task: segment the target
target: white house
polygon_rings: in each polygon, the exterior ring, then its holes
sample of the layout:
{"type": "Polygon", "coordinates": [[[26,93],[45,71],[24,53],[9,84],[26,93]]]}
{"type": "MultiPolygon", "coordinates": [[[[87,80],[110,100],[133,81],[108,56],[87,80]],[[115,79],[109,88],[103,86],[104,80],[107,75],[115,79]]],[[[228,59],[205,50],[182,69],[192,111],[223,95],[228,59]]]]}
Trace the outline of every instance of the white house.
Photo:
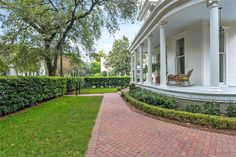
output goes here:
{"type": "Polygon", "coordinates": [[[165,94],[185,99],[200,100],[229,101],[236,101],[236,0],[145,0],[140,10],[139,19],[145,21],[137,34],[130,47],[131,54],[131,82],[138,86],[156,91],[165,94]],[[168,84],[170,75],[184,74],[193,69],[190,79],[191,86],[173,85],[168,84]],[[137,56],[140,56],[140,65],[145,64],[143,61],[147,55],[148,75],[147,82],[143,81],[144,75],[142,65],[138,75],[137,68],[137,56]],[[152,75],[152,66],[153,62],[160,63],[160,69],[159,73],[160,83],[153,82],[152,75]]]}
{"type": "Polygon", "coordinates": [[[38,76],[36,75],[42,76],[46,76],[46,71],[45,66],[43,62],[40,63],[41,65],[39,70],[38,73],[34,72],[28,72],[22,73],[22,72],[20,73],[16,71],[12,65],[9,66],[9,71],[7,73],[8,76],[38,76]]]}

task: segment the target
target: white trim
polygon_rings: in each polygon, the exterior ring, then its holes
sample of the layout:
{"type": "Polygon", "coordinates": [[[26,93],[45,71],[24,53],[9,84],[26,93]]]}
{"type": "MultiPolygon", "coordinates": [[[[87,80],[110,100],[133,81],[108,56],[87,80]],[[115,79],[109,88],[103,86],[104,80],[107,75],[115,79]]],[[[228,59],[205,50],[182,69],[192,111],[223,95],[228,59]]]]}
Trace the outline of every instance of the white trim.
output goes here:
{"type": "MultiPolygon", "coordinates": [[[[176,41],[180,39],[184,38],[184,58],[185,64],[184,71],[186,72],[187,61],[186,60],[187,56],[186,58],[187,54],[186,52],[187,46],[187,31],[183,31],[183,32],[177,34],[172,37],[171,39],[173,39],[174,43],[175,60],[175,73],[177,73],[177,61],[176,46],[176,41]]],[[[183,56],[179,56],[177,57],[181,57],[183,56]]]]}
{"type": "Polygon", "coordinates": [[[229,64],[228,66],[229,62],[229,57],[228,59],[229,53],[229,40],[228,35],[229,27],[224,27],[223,25],[223,29],[225,30],[225,53],[226,57],[225,60],[226,64],[225,67],[226,65],[225,70],[226,70],[225,75],[226,79],[225,80],[225,85],[229,85],[229,64]]]}

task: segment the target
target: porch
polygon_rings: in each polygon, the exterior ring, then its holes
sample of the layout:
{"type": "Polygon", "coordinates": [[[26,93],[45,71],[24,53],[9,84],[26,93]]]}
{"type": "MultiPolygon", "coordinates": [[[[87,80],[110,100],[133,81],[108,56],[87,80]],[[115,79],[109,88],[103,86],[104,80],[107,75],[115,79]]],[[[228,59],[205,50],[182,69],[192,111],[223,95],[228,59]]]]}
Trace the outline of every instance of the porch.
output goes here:
{"type": "Polygon", "coordinates": [[[233,13],[236,8],[236,3],[224,0],[220,1],[216,0],[210,1],[205,1],[201,0],[195,1],[177,1],[165,1],[155,9],[147,21],[146,21],[130,47],[131,55],[131,82],[143,88],[146,88],[160,93],[185,99],[204,101],[232,101],[236,102],[236,63],[233,58],[236,56],[236,28],[235,17],[233,13]],[[194,70],[189,80],[192,86],[187,87],[177,86],[168,86],[168,76],[179,74],[187,74],[191,69],[194,70]],[[159,69],[153,71],[155,64],[159,65],[159,69]],[[157,75],[160,85],[156,85],[156,81],[157,75]]]}
{"type": "Polygon", "coordinates": [[[154,91],[165,95],[172,96],[178,98],[189,100],[202,101],[208,101],[227,102],[236,102],[236,87],[221,86],[220,89],[222,90],[217,91],[211,88],[212,87],[200,86],[191,86],[185,87],[168,85],[166,86],[161,86],[157,84],[153,83],[152,84],[146,83],[140,84],[142,83],[136,83],[136,86],[139,87],[154,91]]]}

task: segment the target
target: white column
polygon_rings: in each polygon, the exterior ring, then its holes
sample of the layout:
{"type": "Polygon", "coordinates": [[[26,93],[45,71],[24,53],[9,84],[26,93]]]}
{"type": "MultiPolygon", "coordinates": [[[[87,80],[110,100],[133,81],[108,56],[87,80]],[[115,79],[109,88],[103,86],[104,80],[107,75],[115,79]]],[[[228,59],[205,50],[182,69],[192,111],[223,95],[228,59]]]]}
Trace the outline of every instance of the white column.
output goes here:
{"type": "Polygon", "coordinates": [[[135,50],[134,53],[134,82],[137,83],[137,50],[135,50]]]}
{"type": "Polygon", "coordinates": [[[141,44],[140,47],[140,83],[143,84],[143,44],[141,44]]]}
{"type": "Polygon", "coordinates": [[[210,2],[209,0],[210,18],[210,84],[211,88],[216,89],[214,90],[219,90],[219,3],[218,5],[219,1],[217,0],[211,0],[210,2]]]}
{"type": "Polygon", "coordinates": [[[150,84],[151,86],[152,82],[152,47],[151,43],[151,39],[150,35],[147,39],[148,53],[148,84],[150,84]]]}
{"type": "Polygon", "coordinates": [[[132,51],[130,56],[131,60],[131,78],[130,76],[131,80],[131,83],[135,82],[134,81],[134,71],[133,66],[134,68],[133,63],[133,53],[132,51]]]}
{"type": "Polygon", "coordinates": [[[167,85],[166,70],[166,41],[165,28],[166,22],[161,22],[159,26],[160,28],[160,86],[165,86],[167,85]]]}

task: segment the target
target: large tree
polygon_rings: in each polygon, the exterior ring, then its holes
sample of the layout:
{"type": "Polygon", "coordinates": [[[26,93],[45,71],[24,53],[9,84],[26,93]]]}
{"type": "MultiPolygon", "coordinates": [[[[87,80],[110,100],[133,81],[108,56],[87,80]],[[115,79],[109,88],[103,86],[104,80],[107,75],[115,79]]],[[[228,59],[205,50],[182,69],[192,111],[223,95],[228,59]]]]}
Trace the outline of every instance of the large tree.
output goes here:
{"type": "Polygon", "coordinates": [[[9,0],[0,0],[0,9],[5,10],[3,14],[4,18],[0,18],[2,21],[2,25],[4,29],[4,36],[3,41],[7,44],[15,42],[19,43],[20,42],[31,44],[33,47],[44,48],[40,55],[45,61],[48,70],[48,74],[51,76],[55,75],[58,63],[59,56],[64,51],[70,51],[70,49],[75,47],[90,51],[93,49],[94,41],[100,37],[102,28],[106,27],[110,33],[114,33],[119,27],[120,22],[132,21],[135,20],[136,10],[136,0],[9,0]]]}
{"type": "Polygon", "coordinates": [[[128,38],[124,36],[123,39],[116,40],[114,41],[112,49],[108,56],[106,62],[107,60],[106,66],[110,68],[111,68],[112,73],[116,75],[128,75],[130,70],[130,53],[128,49],[129,49],[129,43],[128,38]]]}

